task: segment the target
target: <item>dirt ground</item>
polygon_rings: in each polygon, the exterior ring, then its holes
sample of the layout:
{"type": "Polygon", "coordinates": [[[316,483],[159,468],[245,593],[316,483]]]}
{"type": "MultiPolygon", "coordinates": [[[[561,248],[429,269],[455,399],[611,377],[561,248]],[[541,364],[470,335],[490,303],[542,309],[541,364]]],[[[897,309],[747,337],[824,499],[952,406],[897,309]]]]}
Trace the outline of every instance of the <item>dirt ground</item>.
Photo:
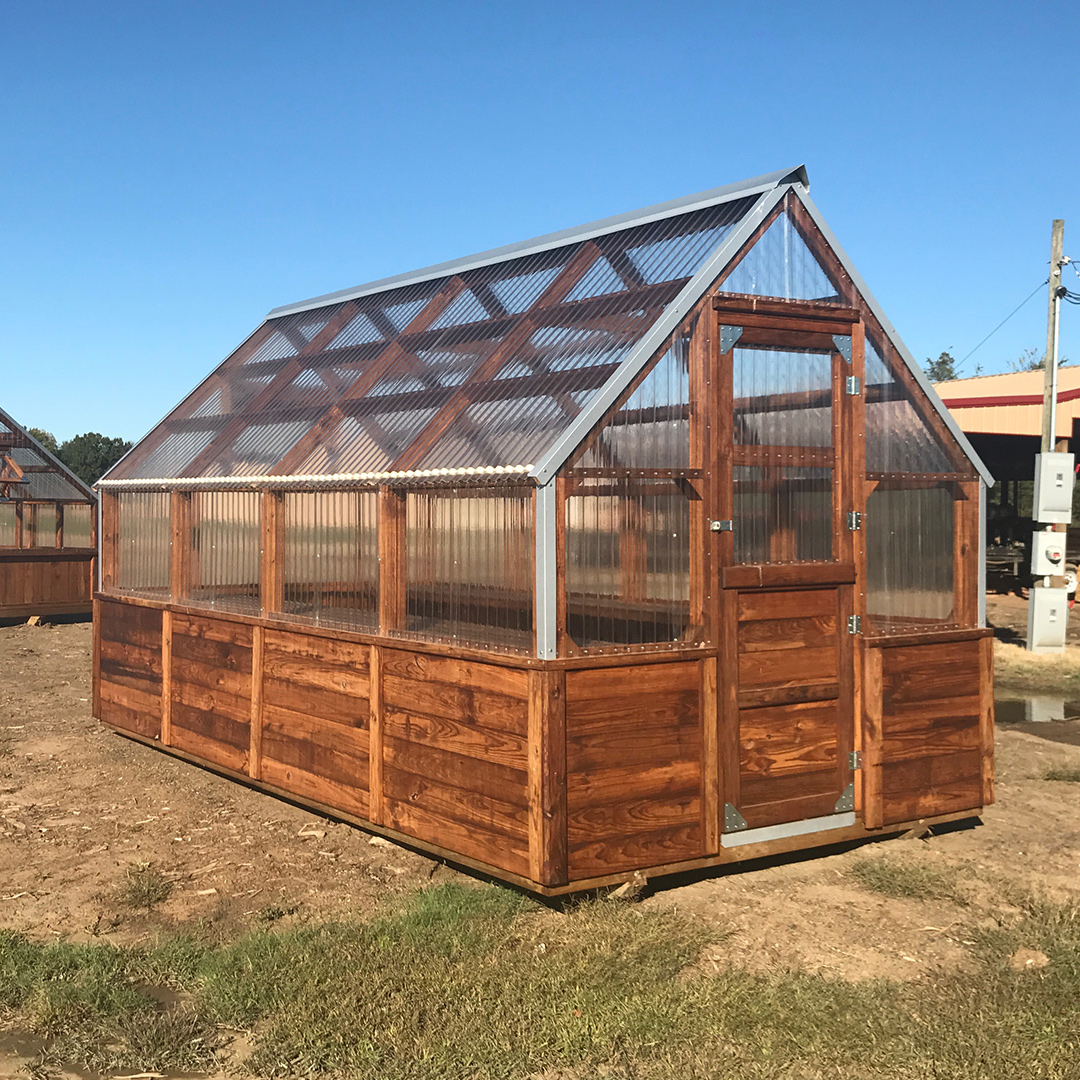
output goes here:
{"type": "MultiPolygon", "coordinates": [[[[473,880],[433,860],[260,793],[106,731],[90,715],[90,624],[0,627],[0,925],[35,937],[134,942],[182,927],[231,934],[254,923],[368,914],[384,898],[450,876],[473,880]],[[150,865],[172,882],[171,895],[147,913],[124,902],[128,869],[150,865]]],[[[1080,785],[1043,779],[1048,768],[1080,769],[1080,720],[1064,719],[1052,724],[1001,724],[997,733],[997,801],[977,823],[929,837],[858,846],[650,883],[643,904],[676,909],[717,927],[719,942],[705,964],[741,963],[753,968],[798,967],[850,980],[882,977],[913,980],[934,970],[963,968],[966,963],[965,928],[1008,920],[1020,913],[1013,901],[1020,891],[1039,890],[1055,900],[1080,896],[1080,785]],[[870,857],[946,869],[958,883],[954,897],[936,900],[897,899],[867,891],[851,872],[855,862],[870,857]]],[[[992,602],[991,620],[1003,623],[1019,614],[992,602]]],[[[1073,646],[1063,663],[1080,672],[1080,647],[1073,646]]]]}

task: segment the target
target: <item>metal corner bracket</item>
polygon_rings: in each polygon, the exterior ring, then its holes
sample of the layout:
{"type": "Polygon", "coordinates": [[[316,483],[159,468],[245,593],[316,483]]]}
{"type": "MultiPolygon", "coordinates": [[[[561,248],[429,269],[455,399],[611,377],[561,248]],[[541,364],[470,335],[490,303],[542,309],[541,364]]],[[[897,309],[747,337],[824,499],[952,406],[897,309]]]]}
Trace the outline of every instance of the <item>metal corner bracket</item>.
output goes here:
{"type": "Polygon", "coordinates": [[[838,813],[854,810],[854,782],[850,782],[835,804],[834,812],[838,813]]]}
{"type": "Polygon", "coordinates": [[[734,832],[747,829],[747,823],[745,819],[737,809],[731,803],[725,803],[724,810],[724,832],[734,832]]]}
{"type": "Polygon", "coordinates": [[[721,353],[729,352],[739,340],[743,332],[743,328],[739,326],[720,325],[720,349],[721,353]]]}

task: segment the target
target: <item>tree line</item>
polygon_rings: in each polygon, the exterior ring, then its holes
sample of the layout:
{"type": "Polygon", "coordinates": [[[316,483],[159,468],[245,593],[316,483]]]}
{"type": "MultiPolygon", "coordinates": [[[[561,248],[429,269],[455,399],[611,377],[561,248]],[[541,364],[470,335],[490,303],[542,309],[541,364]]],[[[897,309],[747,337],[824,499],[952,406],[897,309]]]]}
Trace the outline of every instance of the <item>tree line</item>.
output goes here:
{"type": "Polygon", "coordinates": [[[92,485],[120,459],[134,445],[129,441],[108,437],[96,432],[88,432],[59,443],[52,433],[42,429],[33,427],[28,429],[29,434],[66,466],[87,485],[92,485]]]}

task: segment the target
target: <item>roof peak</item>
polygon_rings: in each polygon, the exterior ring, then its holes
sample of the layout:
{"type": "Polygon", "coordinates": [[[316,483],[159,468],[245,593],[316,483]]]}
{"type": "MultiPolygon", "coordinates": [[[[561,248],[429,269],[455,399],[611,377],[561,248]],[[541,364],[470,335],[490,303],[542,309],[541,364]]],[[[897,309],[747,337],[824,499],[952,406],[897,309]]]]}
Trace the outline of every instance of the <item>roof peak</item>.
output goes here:
{"type": "Polygon", "coordinates": [[[805,165],[796,166],[597,220],[592,222],[404,273],[376,280],[348,289],[326,294],[276,308],[268,313],[267,318],[276,318],[428,280],[443,277],[514,258],[518,258],[544,250],[713,205],[762,193],[786,183],[799,183],[808,189],[809,183],[805,165]]]}

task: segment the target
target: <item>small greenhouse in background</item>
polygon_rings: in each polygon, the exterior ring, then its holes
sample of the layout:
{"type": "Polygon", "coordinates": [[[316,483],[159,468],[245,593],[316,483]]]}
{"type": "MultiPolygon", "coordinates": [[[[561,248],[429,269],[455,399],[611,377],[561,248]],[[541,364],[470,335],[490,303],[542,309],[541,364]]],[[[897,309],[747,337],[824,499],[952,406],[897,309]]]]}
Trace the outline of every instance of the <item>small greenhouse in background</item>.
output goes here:
{"type": "Polygon", "coordinates": [[[0,620],[36,616],[91,614],[96,554],[96,496],[79,478],[6,413],[0,410],[0,620]]]}
{"type": "Polygon", "coordinates": [[[273,311],[243,345],[102,479],[101,582],[96,621],[95,714],[113,727],[429,850],[548,893],[577,889],[632,873],[699,866],[975,812],[992,798],[991,651],[981,617],[978,545],[985,473],[814,207],[801,167],[273,311]]]}

